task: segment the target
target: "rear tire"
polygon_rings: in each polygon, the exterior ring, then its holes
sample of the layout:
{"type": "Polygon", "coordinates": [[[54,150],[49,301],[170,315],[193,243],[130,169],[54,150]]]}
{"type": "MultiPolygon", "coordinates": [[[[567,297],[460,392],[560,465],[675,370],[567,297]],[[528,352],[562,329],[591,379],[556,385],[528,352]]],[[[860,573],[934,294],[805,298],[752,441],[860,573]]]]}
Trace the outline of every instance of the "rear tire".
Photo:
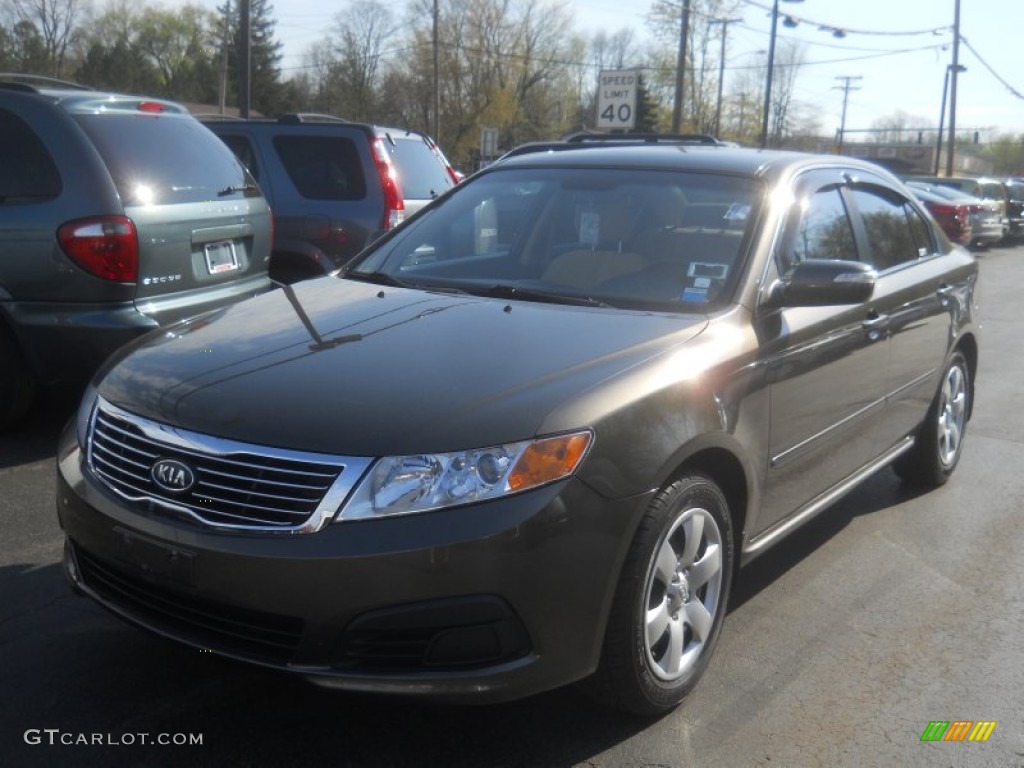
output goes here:
{"type": "Polygon", "coordinates": [[[709,663],[724,619],[734,566],[733,531],[727,503],[719,487],[704,475],[692,474],[678,479],[657,493],[641,522],[625,562],[613,602],[598,670],[583,688],[607,705],[643,716],[662,714],[679,704],[694,687],[709,663]]]}
{"type": "Polygon", "coordinates": [[[10,332],[0,324],[0,431],[15,426],[25,415],[33,402],[36,385],[22,354],[10,332]]]}
{"type": "Polygon", "coordinates": [[[916,437],[914,447],[895,462],[893,466],[897,474],[907,483],[929,487],[937,487],[946,483],[958,464],[962,452],[973,390],[969,367],[963,354],[957,350],[953,356],[943,375],[941,386],[916,437]]]}

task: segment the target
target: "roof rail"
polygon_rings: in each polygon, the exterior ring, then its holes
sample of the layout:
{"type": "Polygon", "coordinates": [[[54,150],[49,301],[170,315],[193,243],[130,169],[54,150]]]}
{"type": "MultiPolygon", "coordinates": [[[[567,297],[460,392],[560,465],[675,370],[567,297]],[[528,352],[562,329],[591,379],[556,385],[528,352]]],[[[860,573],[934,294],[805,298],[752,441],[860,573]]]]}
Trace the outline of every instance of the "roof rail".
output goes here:
{"type": "Polygon", "coordinates": [[[0,72],[0,84],[8,86],[24,86],[23,90],[37,90],[32,86],[42,87],[61,88],[90,91],[95,89],[75,82],[62,80],[55,78],[27,73],[20,73],[0,72]]]}
{"type": "Polygon", "coordinates": [[[199,120],[214,121],[218,120],[231,121],[243,121],[246,119],[239,116],[223,114],[221,113],[193,113],[193,117],[199,120]]]}
{"type": "Polygon", "coordinates": [[[616,134],[604,133],[594,133],[584,131],[565,136],[561,140],[570,143],[580,143],[595,142],[599,143],[620,142],[633,143],[637,142],[648,143],[679,143],[709,145],[719,145],[723,143],[711,135],[700,134],[654,133],[649,132],[639,133],[620,133],[616,134]]]}
{"type": "Polygon", "coordinates": [[[313,122],[324,122],[349,123],[352,121],[343,118],[327,114],[315,113],[293,113],[285,113],[278,118],[278,122],[287,124],[313,122]]]}
{"type": "Polygon", "coordinates": [[[507,151],[500,159],[521,155],[547,151],[562,151],[580,148],[584,146],[609,146],[622,147],[643,144],[726,146],[724,142],[705,134],[637,133],[614,134],[581,132],[567,135],[559,140],[526,143],[507,151]]]}

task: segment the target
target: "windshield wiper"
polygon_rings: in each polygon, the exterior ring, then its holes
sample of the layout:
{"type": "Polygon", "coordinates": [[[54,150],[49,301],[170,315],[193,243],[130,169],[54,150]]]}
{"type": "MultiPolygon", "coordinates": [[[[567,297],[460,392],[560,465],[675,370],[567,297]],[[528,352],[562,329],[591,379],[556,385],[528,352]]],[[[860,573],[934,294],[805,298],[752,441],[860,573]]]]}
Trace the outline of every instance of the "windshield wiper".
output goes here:
{"type": "Polygon", "coordinates": [[[485,295],[496,298],[501,298],[579,306],[598,307],[612,307],[607,303],[594,297],[559,293],[527,288],[504,284],[496,284],[483,291],[485,295]]]}
{"type": "Polygon", "coordinates": [[[252,184],[245,184],[241,185],[229,185],[218,191],[218,196],[223,196],[238,192],[243,192],[257,189],[256,185],[252,184]]]}
{"type": "Polygon", "coordinates": [[[365,272],[350,270],[346,270],[341,273],[342,277],[379,285],[394,287],[412,287],[407,283],[395,277],[389,273],[379,271],[369,272],[365,272]]]}
{"type": "Polygon", "coordinates": [[[366,272],[349,271],[340,273],[342,277],[349,278],[383,286],[397,287],[450,294],[469,295],[471,292],[459,287],[442,284],[424,283],[403,281],[389,273],[377,271],[373,272],[366,272]]]}

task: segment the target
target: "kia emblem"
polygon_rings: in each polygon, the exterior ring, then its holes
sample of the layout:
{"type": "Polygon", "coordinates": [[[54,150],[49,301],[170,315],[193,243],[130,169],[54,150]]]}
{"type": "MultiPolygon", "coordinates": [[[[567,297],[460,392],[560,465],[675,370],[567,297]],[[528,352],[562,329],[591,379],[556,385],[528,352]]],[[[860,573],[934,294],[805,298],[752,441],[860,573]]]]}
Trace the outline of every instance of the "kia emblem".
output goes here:
{"type": "Polygon", "coordinates": [[[158,487],[167,492],[176,494],[183,493],[191,489],[195,482],[195,476],[192,469],[181,461],[168,458],[164,458],[156,461],[151,467],[150,474],[153,481],[158,487]]]}

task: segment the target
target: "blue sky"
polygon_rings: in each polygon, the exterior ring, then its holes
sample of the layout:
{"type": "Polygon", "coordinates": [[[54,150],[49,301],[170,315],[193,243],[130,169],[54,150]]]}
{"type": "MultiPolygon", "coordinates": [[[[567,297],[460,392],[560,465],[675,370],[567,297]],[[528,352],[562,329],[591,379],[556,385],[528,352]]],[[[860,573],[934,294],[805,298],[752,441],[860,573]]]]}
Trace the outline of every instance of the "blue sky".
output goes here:
{"type": "MultiPolygon", "coordinates": [[[[839,127],[842,105],[841,76],[861,77],[848,100],[847,129],[870,128],[875,120],[902,111],[937,126],[946,67],[950,63],[954,0],[780,0],[780,14],[788,14],[802,21],[795,29],[779,26],[779,39],[803,43],[806,63],[799,72],[794,98],[818,112],[823,132],[829,136],[839,127]],[[891,33],[944,29],[940,34],[899,35],[891,33]],[[846,29],[846,37],[837,40],[829,29],[846,29]]],[[[961,62],[969,70],[959,77],[957,123],[963,130],[993,128],[1003,133],[1024,134],[1024,102],[998,81],[996,74],[1021,95],[1024,88],[1024,0],[961,0],[961,34],[995,73],[991,73],[973,52],[961,46],[961,62]]],[[[337,13],[348,5],[347,0],[276,0],[277,36],[285,44],[284,75],[302,64],[302,54],[310,44],[324,37],[337,13]]],[[[591,32],[633,28],[640,39],[648,36],[645,20],[650,4],[647,0],[563,0],[574,13],[577,30],[591,32]]],[[[754,0],[741,6],[742,21],[729,27],[726,66],[747,64],[768,47],[771,0],[754,0]]],[[[215,6],[218,0],[200,0],[206,5],[215,6]]]]}

